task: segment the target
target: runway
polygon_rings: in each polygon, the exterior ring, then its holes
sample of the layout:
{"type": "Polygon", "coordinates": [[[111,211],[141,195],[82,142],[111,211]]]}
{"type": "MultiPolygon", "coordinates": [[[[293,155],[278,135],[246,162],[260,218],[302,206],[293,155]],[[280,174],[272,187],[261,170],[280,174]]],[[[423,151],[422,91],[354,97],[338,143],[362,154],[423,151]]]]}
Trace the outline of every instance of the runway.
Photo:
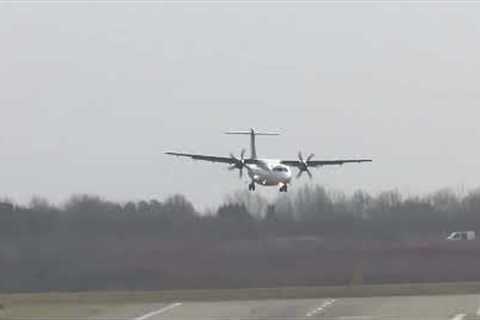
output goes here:
{"type": "Polygon", "coordinates": [[[141,320],[257,320],[317,319],[340,320],[444,320],[480,320],[480,295],[455,295],[453,296],[421,296],[399,297],[356,298],[289,300],[241,301],[215,302],[179,302],[167,304],[143,306],[143,311],[137,310],[132,315],[123,319],[141,320]]]}
{"type": "MultiPolygon", "coordinates": [[[[292,298],[261,298],[262,291],[246,291],[251,294],[245,297],[245,292],[241,292],[242,299],[234,300],[232,292],[206,290],[202,295],[183,292],[181,300],[179,291],[174,293],[179,299],[174,300],[167,298],[168,292],[139,293],[135,294],[123,293],[49,294],[4,295],[0,297],[0,320],[301,320],[461,320],[480,320],[480,294],[387,296],[365,297],[307,298],[296,299],[292,298]]],[[[303,292],[297,288],[289,291],[299,293],[303,292]]]]}

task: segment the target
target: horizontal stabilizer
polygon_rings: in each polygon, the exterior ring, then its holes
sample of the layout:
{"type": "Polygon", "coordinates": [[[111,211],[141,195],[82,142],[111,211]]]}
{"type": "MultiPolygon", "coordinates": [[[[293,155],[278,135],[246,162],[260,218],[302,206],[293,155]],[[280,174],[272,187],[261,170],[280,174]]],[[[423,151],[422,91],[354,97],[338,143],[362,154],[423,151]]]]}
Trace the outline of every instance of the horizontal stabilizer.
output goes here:
{"type": "Polygon", "coordinates": [[[276,136],[280,134],[276,132],[260,132],[254,131],[256,130],[252,128],[248,131],[231,131],[225,132],[225,134],[232,135],[250,135],[250,139],[251,159],[257,159],[257,156],[255,142],[255,137],[258,136],[276,136]]]}
{"type": "Polygon", "coordinates": [[[253,129],[249,130],[251,131],[231,131],[225,132],[225,134],[232,135],[252,135],[269,136],[276,136],[281,134],[277,132],[264,132],[256,131],[253,129]]]}

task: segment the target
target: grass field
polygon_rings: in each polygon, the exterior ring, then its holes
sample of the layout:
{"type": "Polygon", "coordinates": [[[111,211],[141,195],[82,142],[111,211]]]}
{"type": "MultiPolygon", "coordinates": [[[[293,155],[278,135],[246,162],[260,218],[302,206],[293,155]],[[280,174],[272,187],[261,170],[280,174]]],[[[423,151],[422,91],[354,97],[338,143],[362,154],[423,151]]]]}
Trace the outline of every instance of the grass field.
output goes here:
{"type": "Polygon", "coordinates": [[[118,303],[131,302],[142,303],[182,301],[206,301],[280,299],[297,299],[332,297],[363,297],[409,295],[433,295],[456,294],[480,294],[480,282],[458,282],[456,283],[401,284],[371,285],[347,286],[300,287],[264,288],[232,289],[182,290],[150,291],[113,291],[62,293],[38,293],[0,294],[0,304],[5,308],[12,304],[23,303],[95,303],[118,303]]]}

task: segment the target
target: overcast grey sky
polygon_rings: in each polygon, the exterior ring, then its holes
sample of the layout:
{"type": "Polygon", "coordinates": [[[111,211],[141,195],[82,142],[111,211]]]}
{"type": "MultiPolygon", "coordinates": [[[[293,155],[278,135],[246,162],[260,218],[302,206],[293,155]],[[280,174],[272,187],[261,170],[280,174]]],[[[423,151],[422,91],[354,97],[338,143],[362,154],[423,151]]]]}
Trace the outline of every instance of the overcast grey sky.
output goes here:
{"type": "MultiPolygon", "coordinates": [[[[314,170],[315,183],[348,192],[361,188],[371,192],[395,188],[406,194],[425,193],[444,187],[469,189],[480,185],[480,126],[480,5],[360,4],[209,4],[107,3],[92,5],[78,3],[0,4],[0,196],[26,203],[34,194],[60,203],[74,193],[92,193],[114,200],[162,198],[175,193],[183,193],[199,207],[214,206],[232,191],[246,188],[248,181],[241,181],[223,166],[164,156],[163,151],[172,150],[227,155],[248,146],[248,138],[221,135],[224,130],[254,128],[281,131],[283,136],[258,138],[259,156],[295,158],[298,150],[315,153],[317,158],[372,157],[375,163],[314,170]]],[[[259,189],[262,194],[273,196],[278,190],[259,189]]],[[[309,181],[305,179],[293,183],[291,190],[309,181]]]]}

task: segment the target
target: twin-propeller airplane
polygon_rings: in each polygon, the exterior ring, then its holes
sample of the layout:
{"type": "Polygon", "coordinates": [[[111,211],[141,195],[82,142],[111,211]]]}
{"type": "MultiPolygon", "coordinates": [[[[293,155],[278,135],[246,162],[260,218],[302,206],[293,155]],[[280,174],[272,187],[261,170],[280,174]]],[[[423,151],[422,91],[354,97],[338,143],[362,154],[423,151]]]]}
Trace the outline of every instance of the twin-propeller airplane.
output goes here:
{"type": "Polygon", "coordinates": [[[262,159],[258,159],[256,151],[255,140],[256,136],[271,136],[280,135],[277,133],[258,132],[251,128],[250,131],[226,132],[226,134],[243,135],[250,135],[250,149],[251,151],[250,158],[245,158],[245,150],[241,150],[240,158],[235,157],[232,153],[229,157],[223,157],[206,155],[175,152],[165,152],[170,155],[192,158],[190,159],[230,164],[229,170],[239,169],[241,179],[243,175],[243,169],[246,169],[251,181],[249,185],[249,190],[254,191],[257,184],[263,186],[280,186],[280,192],[287,192],[289,183],[291,182],[292,174],[290,167],[294,167],[298,168],[297,178],[300,178],[303,172],[306,172],[310,178],[313,178],[309,168],[330,165],[342,165],[346,163],[353,163],[370,162],[373,160],[367,159],[352,159],[330,160],[312,160],[315,154],[310,154],[305,160],[300,151],[298,154],[298,160],[262,159]]]}

